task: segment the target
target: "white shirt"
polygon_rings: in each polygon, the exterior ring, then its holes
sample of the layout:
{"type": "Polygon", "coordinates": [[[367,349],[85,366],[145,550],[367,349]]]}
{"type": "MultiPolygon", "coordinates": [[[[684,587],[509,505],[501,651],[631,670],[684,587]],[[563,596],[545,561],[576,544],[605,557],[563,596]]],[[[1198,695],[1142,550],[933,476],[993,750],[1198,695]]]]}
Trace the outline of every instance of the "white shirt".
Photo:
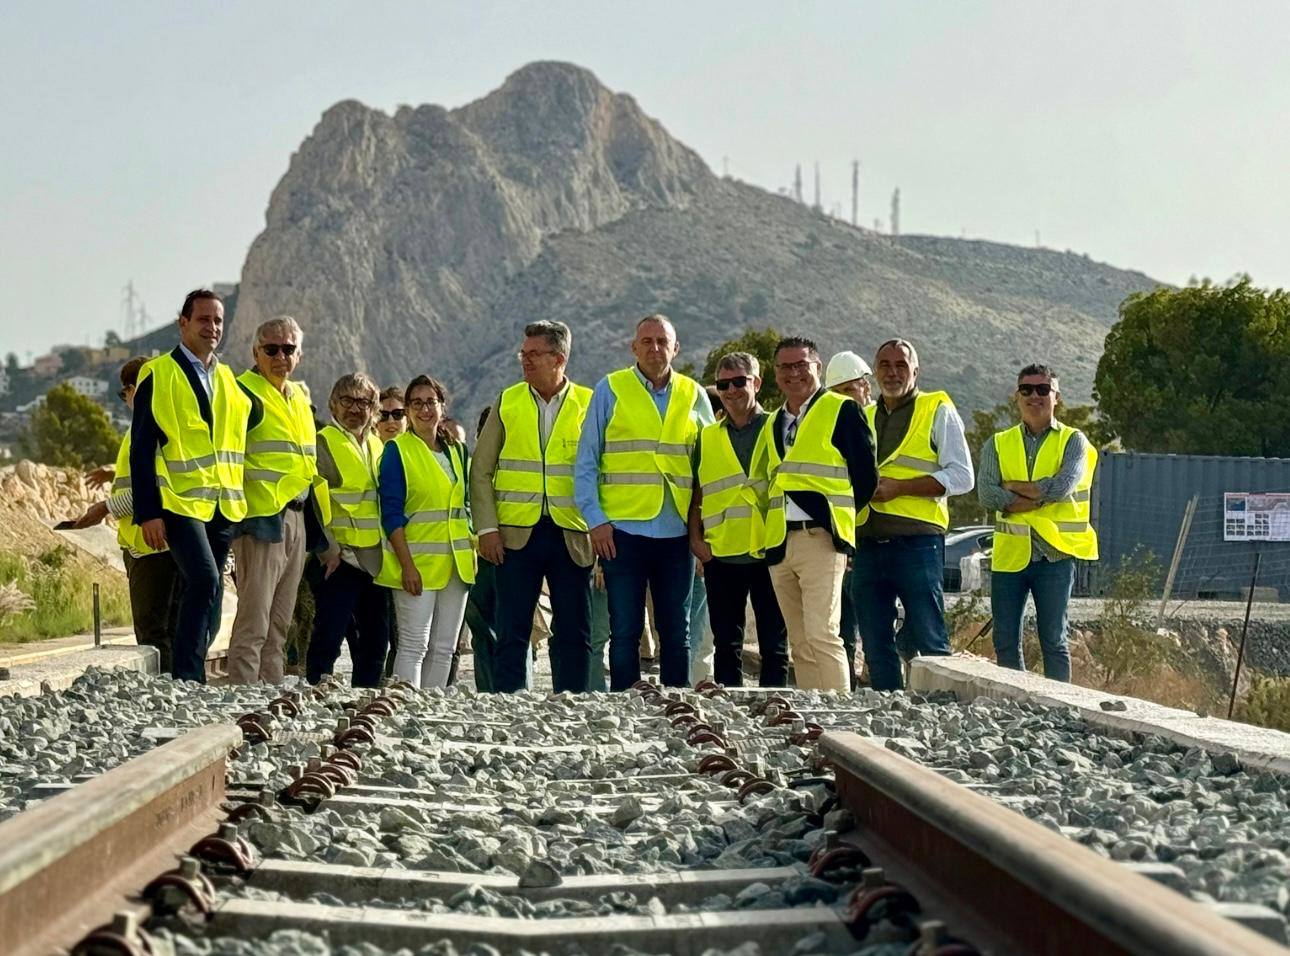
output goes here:
{"type": "MultiPolygon", "coordinates": [[[[785,456],[787,456],[791,444],[788,440],[790,429],[795,426],[800,428],[800,424],[809,410],[812,401],[808,400],[797,415],[792,414],[785,404],[781,410],[782,435],[784,439],[785,456]]],[[[810,515],[795,503],[790,495],[785,495],[785,521],[811,521],[810,515]]]]}

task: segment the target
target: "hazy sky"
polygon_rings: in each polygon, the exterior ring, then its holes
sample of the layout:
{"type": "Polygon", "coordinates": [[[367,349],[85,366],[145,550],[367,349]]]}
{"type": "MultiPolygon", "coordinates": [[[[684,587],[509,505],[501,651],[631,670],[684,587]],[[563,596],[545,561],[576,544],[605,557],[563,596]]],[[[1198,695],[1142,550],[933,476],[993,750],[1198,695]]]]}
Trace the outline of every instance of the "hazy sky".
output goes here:
{"type": "Polygon", "coordinates": [[[887,218],[892,188],[902,189],[902,231],[989,239],[1072,250],[1170,282],[1248,272],[1261,285],[1290,285],[1290,56],[1290,5],[1283,2],[861,2],[841,3],[681,2],[336,2],[106,3],[6,0],[0,8],[0,278],[0,351],[38,352],[57,342],[96,342],[121,320],[121,288],[132,278],[155,320],[172,315],[189,287],[235,279],[290,155],[330,104],[349,97],[388,111],[404,103],[456,106],[484,95],[524,62],[558,58],[589,67],[612,89],[628,93],[716,169],[774,190],[789,184],[800,161],[809,200],[813,162],[821,163],[824,207],[850,208],[850,161],[862,161],[860,223],[887,218]]]}

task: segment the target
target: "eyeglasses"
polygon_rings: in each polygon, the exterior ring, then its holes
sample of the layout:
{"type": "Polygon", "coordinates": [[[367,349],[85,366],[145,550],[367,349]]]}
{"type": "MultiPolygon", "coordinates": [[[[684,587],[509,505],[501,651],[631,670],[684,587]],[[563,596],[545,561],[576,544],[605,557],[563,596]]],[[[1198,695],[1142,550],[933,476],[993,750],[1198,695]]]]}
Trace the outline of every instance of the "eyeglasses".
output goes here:
{"type": "Polygon", "coordinates": [[[346,409],[352,409],[357,408],[363,410],[371,409],[375,404],[371,399],[346,395],[342,395],[338,399],[339,404],[346,409]]]}
{"type": "Polygon", "coordinates": [[[808,360],[810,359],[791,363],[780,363],[776,365],[778,371],[786,373],[793,373],[791,372],[804,373],[809,372],[812,366],[819,363],[815,360],[808,360]]]}
{"type": "Polygon", "coordinates": [[[442,404],[438,398],[414,398],[408,404],[413,411],[437,407],[442,404]]]}
{"type": "Polygon", "coordinates": [[[280,351],[286,357],[292,356],[297,350],[298,346],[294,343],[263,343],[259,347],[268,357],[276,357],[280,351]]]}
{"type": "Polygon", "coordinates": [[[402,408],[388,410],[381,410],[379,413],[379,421],[384,422],[391,419],[395,421],[402,421],[406,414],[406,410],[402,408]]]}
{"type": "Polygon", "coordinates": [[[119,389],[117,393],[118,397],[124,402],[128,400],[128,396],[133,390],[135,386],[131,385],[127,385],[119,389]]]}
{"type": "Polygon", "coordinates": [[[1020,384],[1017,388],[1017,392],[1024,397],[1028,397],[1033,394],[1043,397],[1048,396],[1053,390],[1053,386],[1049,383],[1040,383],[1036,384],[1020,384]]]}
{"type": "Polygon", "coordinates": [[[716,380],[715,385],[716,389],[723,392],[727,390],[732,386],[738,389],[744,388],[750,380],[749,376],[743,375],[738,375],[722,380],[716,380]]]}
{"type": "Polygon", "coordinates": [[[555,354],[554,350],[531,350],[523,351],[523,350],[516,353],[518,359],[522,361],[531,361],[541,356],[555,354]]]}

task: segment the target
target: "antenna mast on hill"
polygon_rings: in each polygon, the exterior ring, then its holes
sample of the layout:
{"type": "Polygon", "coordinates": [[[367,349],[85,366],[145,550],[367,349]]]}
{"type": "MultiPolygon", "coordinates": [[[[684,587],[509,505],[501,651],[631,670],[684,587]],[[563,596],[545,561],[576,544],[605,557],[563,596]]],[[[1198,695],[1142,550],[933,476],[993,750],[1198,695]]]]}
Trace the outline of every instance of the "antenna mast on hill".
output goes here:
{"type": "Polygon", "coordinates": [[[802,185],[801,168],[800,163],[796,165],[793,192],[794,198],[799,204],[803,202],[802,185]]]}
{"type": "Polygon", "coordinates": [[[858,227],[858,198],[859,176],[859,164],[858,160],[853,160],[852,167],[852,189],[851,212],[851,224],[858,227]]]}
{"type": "Polygon", "coordinates": [[[817,212],[821,212],[820,175],[819,164],[817,160],[814,164],[814,196],[813,209],[817,212]]]}
{"type": "Polygon", "coordinates": [[[891,203],[891,220],[890,224],[892,236],[900,236],[900,190],[897,186],[893,193],[891,203]]]}
{"type": "Polygon", "coordinates": [[[131,278],[122,291],[122,309],[124,317],[122,324],[122,336],[126,341],[142,335],[147,331],[150,321],[145,305],[135,289],[131,278]]]}

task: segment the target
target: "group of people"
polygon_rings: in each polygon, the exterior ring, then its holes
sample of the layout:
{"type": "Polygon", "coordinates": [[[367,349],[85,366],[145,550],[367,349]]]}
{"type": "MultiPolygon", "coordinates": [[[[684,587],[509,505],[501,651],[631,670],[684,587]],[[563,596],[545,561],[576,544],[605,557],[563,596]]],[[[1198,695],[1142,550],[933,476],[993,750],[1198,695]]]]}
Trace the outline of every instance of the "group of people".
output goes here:
{"type": "MultiPolygon", "coordinates": [[[[971,492],[975,477],[962,421],[945,391],[921,391],[916,346],[896,337],[878,346],[872,367],[854,352],[838,353],[825,366],[814,341],[794,335],[776,343],[772,373],[784,403],[769,412],[758,403],[763,371],[756,356],[737,350],[721,356],[707,387],[673,368],[681,346],[667,317],[649,314],[634,327],[632,364],[587,387],[567,378],[573,335],[563,322],[526,324],[518,352],[521,376],[483,413],[471,453],[462,427],[447,417],[448,395],[428,374],[383,392],[363,371],[344,375],[330,389],[326,424],[317,422],[308,389],[291,379],[302,358],[303,332],[289,316],[272,319],[256,329],[251,367],[238,376],[214,354],[223,333],[223,301],[203,288],[187,295],[178,319],[180,343],[169,353],[123,367],[121,397],[134,409],[109,499],[81,520],[117,517],[139,641],[156,646],[173,676],[202,682],[207,645],[219,627],[224,564],[231,549],[239,596],[229,644],[229,678],[235,682],[281,681],[285,645],[302,576],[312,584],[317,609],[304,669],[312,683],[331,672],[348,640],[355,686],[376,686],[388,671],[422,688],[447,686],[464,620],[480,621],[487,638],[475,641],[476,668],[492,691],[517,692],[531,682],[531,631],[541,594],[549,594],[551,671],[554,691],[603,690],[604,639],[593,635],[593,577],[602,578],[608,613],[609,690],[625,690],[641,677],[640,639],[651,604],[662,683],[679,687],[693,681],[700,640],[691,602],[705,592],[717,682],[740,685],[748,607],[756,622],[761,684],[843,691],[855,686],[857,633],[872,688],[902,687],[901,657],[949,654],[942,585],[949,496],[971,492]]],[[[996,516],[991,584],[998,663],[1022,668],[1021,629],[1028,594],[1035,602],[1045,673],[1067,681],[1066,611],[1077,561],[1098,556],[1088,506],[1097,453],[1082,433],[1057,421],[1058,377],[1045,365],[1028,365],[1018,375],[1016,398],[1023,422],[996,435],[980,450],[976,493],[996,516]]]]}

